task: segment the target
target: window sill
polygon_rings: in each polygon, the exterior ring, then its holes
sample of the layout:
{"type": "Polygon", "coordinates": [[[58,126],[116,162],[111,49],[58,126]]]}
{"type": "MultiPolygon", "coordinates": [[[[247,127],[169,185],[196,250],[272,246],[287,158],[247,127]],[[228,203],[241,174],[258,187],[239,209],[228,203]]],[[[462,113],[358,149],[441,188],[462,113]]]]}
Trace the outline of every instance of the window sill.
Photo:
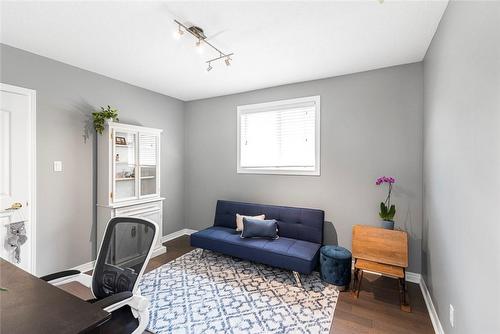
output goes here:
{"type": "Polygon", "coordinates": [[[252,169],[238,168],[237,170],[237,174],[249,174],[272,175],[278,175],[301,176],[320,176],[320,172],[319,168],[316,170],[288,170],[266,169],[252,169]]]}

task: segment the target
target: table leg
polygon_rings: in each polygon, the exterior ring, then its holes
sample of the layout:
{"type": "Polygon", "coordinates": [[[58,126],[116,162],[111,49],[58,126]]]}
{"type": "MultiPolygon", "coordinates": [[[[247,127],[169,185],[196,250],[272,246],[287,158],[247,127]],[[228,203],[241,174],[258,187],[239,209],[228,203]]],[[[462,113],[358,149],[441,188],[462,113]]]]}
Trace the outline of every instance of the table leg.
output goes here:
{"type": "Polygon", "coordinates": [[[358,274],[359,269],[355,268],[354,267],[353,278],[351,293],[354,297],[356,293],[357,284],[358,274]]]}
{"type": "Polygon", "coordinates": [[[401,310],[405,312],[411,312],[411,308],[409,302],[408,303],[407,288],[405,278],[398,278],[400,291],[400,296],[401,310]]]}
{"type": "Polygon", "coordinates": [[[363,276],[363,272],[365,271],[361,270],[359,272],[358,284],[356,292],[356,298],[359,298],[359,295],[362,282],[363,276]]]}

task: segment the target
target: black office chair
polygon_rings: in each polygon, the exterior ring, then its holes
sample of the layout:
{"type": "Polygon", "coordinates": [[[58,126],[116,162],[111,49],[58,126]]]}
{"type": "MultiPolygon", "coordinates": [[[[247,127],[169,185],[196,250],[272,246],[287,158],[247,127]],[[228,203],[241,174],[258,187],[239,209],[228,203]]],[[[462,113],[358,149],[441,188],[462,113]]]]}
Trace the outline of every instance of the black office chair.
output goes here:
{"type": "Polygon", "coordinates": [[[100,327],[101,333],[143,333],[149,322],[149,302],[145,297],[141,296],[138,284],[148,263],[157,240],[158,226],[153,221],[131,217],[114,217],[108,223],[103,240],[97,257],[92,276],[82,273],[77,270],[68,270],[40,277],[44,280],[56,286],[76,281],[90,288],[95,299],[87,301],[100,306],[104,310],[112,313],[111,319],[100,327]]]}

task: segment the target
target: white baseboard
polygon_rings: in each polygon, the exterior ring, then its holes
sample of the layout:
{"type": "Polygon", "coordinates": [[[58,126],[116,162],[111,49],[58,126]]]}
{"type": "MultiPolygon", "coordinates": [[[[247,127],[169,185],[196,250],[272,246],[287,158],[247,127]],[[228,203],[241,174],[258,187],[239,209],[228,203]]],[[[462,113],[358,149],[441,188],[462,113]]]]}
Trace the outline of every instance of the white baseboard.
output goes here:
{"type": "Polygon", "coordinates": [[[71,268],[71,269],[75,270],[79,270],[80,272],[84,273],[88,271],[93,270],[95,262],[96,261],[91,261],[86,263],[85,263],[75,267],[71,268]]]}
{"type": "Polygon", "coordinates": [[[163,243],[174,239],[184,235],[190,235],[198,231],[191,229],[183,229],[169,234],[162,237],[161,242],[163,243]]]}
{"type": "Polygon", "coordinates": [[[166,253],[167,250],[165,246],[159,246],[161,247],[156,247],[153,251],[152,256],[151,254],[151,258],[153,258],[162,254],[166,253]]]}
{"type": "Polygon", "coordinates": [[[421,280],[421,274],[412,272],[406,272],[405,280],[409,282],[416,283],[416,284],[420,284],[421,280]]]}
{"type": "Polygon", "coordinates": [[[421,289],[422,294],[428,310],[429,316],[430,316],[433,327],[436,334],[443,334],[445,333],[440,322],[440,321],[429,292],[424,279],[421,277],[419,284],[421,289]]]}

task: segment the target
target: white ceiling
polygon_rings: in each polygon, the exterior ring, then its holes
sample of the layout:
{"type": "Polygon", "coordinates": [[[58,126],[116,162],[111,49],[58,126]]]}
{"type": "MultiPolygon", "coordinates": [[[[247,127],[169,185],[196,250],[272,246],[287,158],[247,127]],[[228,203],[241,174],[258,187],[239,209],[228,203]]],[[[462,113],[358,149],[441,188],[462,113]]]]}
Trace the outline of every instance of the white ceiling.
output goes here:
{"type": "Polygon", "coordinates": [[[115,1],[15,2],[1,2],[1,42],[19,48],[183,100],[191,100],[228,94],[284,84],[328,77],[414,62],[422,61],[448,1],[386,1],[382,4],[375,0],[335,2],[287,2],[283,1],[221,2],[214,1],[194,2],[119,2],[115,1]],[[223,62],[215,64],[213,71],[207,72],[205,60],[214,54],[206,50],[202,56],[195,51],[193,37],[185,34],[181,40],[175,40],[172,35],[176,27],[173,18],[184,22],[196,24],[204,29],[211,42],[226,52],[235,52],[232,66],[226,67],[223,62]]]}

